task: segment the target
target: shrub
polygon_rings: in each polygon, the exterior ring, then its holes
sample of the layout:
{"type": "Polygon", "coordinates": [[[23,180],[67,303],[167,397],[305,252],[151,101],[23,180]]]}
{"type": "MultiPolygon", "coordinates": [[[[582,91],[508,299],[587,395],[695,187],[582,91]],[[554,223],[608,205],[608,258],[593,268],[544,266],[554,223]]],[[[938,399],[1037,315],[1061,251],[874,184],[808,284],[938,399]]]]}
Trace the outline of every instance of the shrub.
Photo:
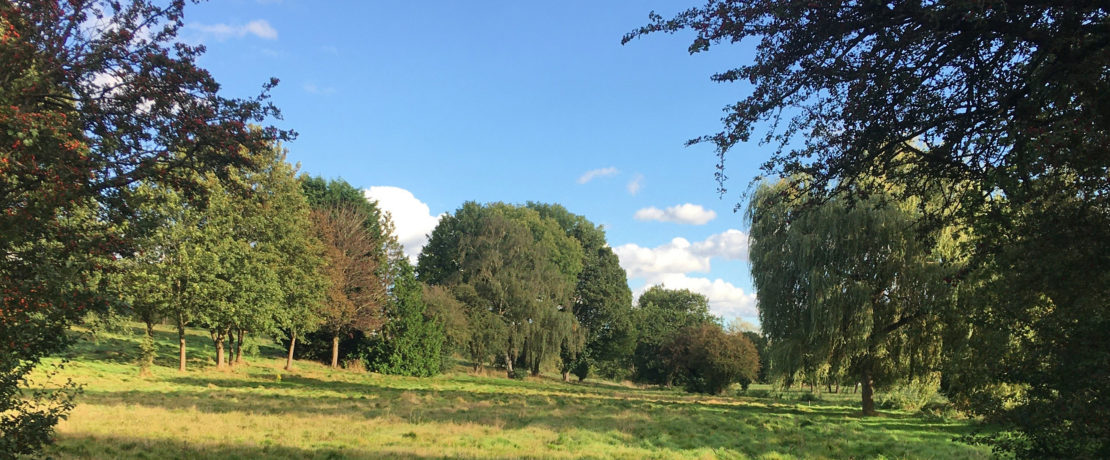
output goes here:
{"type": "Polygon", "coordinates": [[[939,377],[934,375],[920,378],[916,378],[904,383],[895,386],[877,398],[877,406],[886,409],[897,409],[911,411],[918,411],[937,396],[937,391],[939,387],[939,377]]]}
{"type": "Polygon", "coordinates": [[[740,383],[745,390],[748,384],[757,377],[759,368],[758,354],[753,344],[741,334],[726,333],[720,326],[712,324],[683,328],[673,339],[662,347],[661,353],[668,372],[672,378],[683,377],[687,391],[714,394],[720,394],[734,383],[740,383]]]}

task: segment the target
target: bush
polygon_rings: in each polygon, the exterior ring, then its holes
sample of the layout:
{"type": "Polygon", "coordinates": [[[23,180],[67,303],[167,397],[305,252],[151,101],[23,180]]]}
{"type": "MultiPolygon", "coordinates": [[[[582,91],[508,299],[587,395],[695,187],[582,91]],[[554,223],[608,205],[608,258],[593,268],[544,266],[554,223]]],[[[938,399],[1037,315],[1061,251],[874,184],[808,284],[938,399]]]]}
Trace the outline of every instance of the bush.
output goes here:
{"type": "Polygon", "coordinates": [[[442,350],[447,339],[443,324],[426,314],[426,305],[422,298],[422,287],[416,279],[412,269],[408,264],[402,264],[400,273],[395,280],[388,312],[389,319],[380,332],[370,343],[366,364],[370,370],[381,373],[424,377],[439,374],[443,361],[442,350]]]}
{"type": "Polygon", "coordinates": [[[935,398],[939,387],[939,376],[928,376],[921,378],[916,378],[908,382],[895,386],[877,398],[877,406],[884,409],[893,409],[911,411],[918,411],[935,398]]]}
{"type": "Polygon", "coordinates": [[[758,354],[753,344],[741,334],[728,334],[720,326],[713,324],[684,328],[668,343],[663,346],[661,352],[668,371],[672,377],[682,377],[687,391],[714,394],[720,394],[734,383],[740,383],[745,390],[748,384],[757,377],[759,368],[758,354]]]}
{"type": "Polygon", "coordinates": [[[755,390],[750,390],[750,391],[745,388],[738,392],[738,396],[745,396],[753,398],[771,398],[772,396],[771,391],[763,389],[755,390]]]}

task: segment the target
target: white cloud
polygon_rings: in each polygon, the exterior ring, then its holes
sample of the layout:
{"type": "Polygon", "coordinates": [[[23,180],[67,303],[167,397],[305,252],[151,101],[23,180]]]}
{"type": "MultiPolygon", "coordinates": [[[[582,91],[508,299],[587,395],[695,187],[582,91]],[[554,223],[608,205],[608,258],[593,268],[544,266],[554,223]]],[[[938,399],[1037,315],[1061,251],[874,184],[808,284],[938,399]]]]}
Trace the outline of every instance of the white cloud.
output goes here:
{"type": "Polygon", "coordinates": [[[701,277],[690,277],[684,274],[676,273],[669,273],[649,280],[647,284],[635,293],[637,298],[651,286],[661,284],[670,289],[685,289],[705,295],[709,301],[711,312],[718,316],[729,318],[758,316],[756,297],[755,293],[748,293],[731,283],[718,278],[712,280],[701,277]]]}
{"type": "Polygon", "coordinates": [[[657,221],[696,225],[702,225],[716,218],[717,215],[715,211],[706,209],[700,205],[688,203],[669,207],[664,210],[654,207],[645,208],[641,209],[635,213],[635,219],[643,221],[653,220],[657,221]]]}
{"type": "Polygon", "coordinates": [[[627,184],[627,189],[630,195],[636,195],[640,191],[642,187],[642,181],[645,177],[641,174],[636,174],[634,178],[627,184]]]}
{"type": "Polygon", "coordinates": [[[664,273],[708,272],[710,268],[709,257],[693,254],[691,243],[683,238],[674,238],[671,242],[654,248],[646,248],[632,243],[618,246],[613,249],[629,276],[633,278],[651,278],[664,273]]]}
{"type": "Polygon", "coordinates": [[[710,259],[716,258],[728,260],[746,260],[748,239],[745,233],[735,229],[730,229],[722,233],[712,235],[702,241],[692,243],[683,238],[674,238],[669,243],[653,248],[647,248],[631,243],[614,247],[613,250],[630,277],[652,279],[669,273],[710,272],[710,259]]]}
{"type": "Polygon", "coordinates": [[[748,249],[749,239],[747,234],[735,229],[730,229],[725,232],[712,235],[702,242],[694,243],[691,250],[696,254],[709,257],[718,257],[729,260],[748,260],[748,249]]]}
{"type": "Polygon", "coordinates": [[[708,298],[714,314],[725,317],[757,316],[755,296],[720,278],[692,277],[688,273],[710,273],[712,259],[746,260],[748,239],[745,233],[735,229],[730,229],[724,232],[712,235],[702,241],[692,243],[683,238],[675,238],[663,245],[651,249],[634,244],[625,244],[612,248],[629,277],[643,279],[647,282],[635,292],[636,297],[651,286],[661,284],[674,289],[686,289],[703,294],[708,298]]]}
{"type": "Polygon", "coordinates": [[[590,170],[581,175],[576,181],[580,184],[585,184],[596,178],[610,176],[618,174],[619,170],[614,167],[607,167],[598,169],[590,170]]]}
{"type": "Polygon", "coordinates": [[[431,215],[429,206],[415,197],[410,191],[402,188],[390,186],[374,186],[364,190],[364,196],[368,199],[377,201],[380,208],[390,213],[395,227],[395,232],[399,241],[404,247],[404,253],[414,262],[422,249],[427,242],[428,236],[437,224],[442,214],[435,216],[431,215]]]}
{"type": "Polygon", "coordinates": [[[199,31],[203,35],[219,40],[224,40],[230,38],[240,38],[251,35],[264,39],[273,40],[278,38],[278,32],[266,20],[260,19],[249,21],[246,25],[212,24],[190,24],[189,28],[199,31]]]}

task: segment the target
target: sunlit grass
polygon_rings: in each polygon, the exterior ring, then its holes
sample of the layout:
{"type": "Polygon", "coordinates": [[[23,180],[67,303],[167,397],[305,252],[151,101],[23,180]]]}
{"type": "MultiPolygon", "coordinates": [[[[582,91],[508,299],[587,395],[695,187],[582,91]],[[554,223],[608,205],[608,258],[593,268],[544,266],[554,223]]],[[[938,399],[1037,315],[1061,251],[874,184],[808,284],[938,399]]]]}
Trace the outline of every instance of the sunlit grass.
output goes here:
{"type": "Polygon", "coordinates": [[[935,420],[892,410],[877,418],[861,418],[850,394],[804,403],[790,398],[714,397],[601,382],[566,383],[547,377],[520,381],[503,378],[496,372],[472,376],[461,365],[455,373],[429,378],[410,378],[332,370],[315,363],[299,362],[293,372],[282,371],[281,351],[265,346],[244,365],[225,372],[213,369],[209,339],[199,331],[190,331],[190,372],[176,372],[176,336],[160,327],[157,365],[149,376],[139,376],[136,365],[139,335],[103,334],[97,344],[83,338],[67,355],[70,359],[62,375],[86,384],[79,406],[58,427],[58,443],[48,454],[58,458],[667,458],[986,458],[989,451],[951,440],[972,430],[967,422],[935,420]]]}

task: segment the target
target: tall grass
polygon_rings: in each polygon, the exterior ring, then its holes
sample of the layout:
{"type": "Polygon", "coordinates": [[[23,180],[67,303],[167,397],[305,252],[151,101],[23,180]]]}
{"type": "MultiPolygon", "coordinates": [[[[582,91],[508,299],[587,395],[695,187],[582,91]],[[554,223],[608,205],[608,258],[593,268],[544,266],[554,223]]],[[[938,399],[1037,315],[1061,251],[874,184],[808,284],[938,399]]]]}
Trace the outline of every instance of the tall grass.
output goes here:
{"type": "Polygon", "coordinates": [[[247,364],[224,372],[214,369],[208,337],[199,331],[190,331],[190,372],[176,372],[176,336],[159,327],[156,345],[159,355],[150,375],[139,376],[137,365],[140,334],[101,333],[97,344],[84,339],[68,352],[64,374],[86,385],[72,416],[58,426],[57,444],[47,454],[57,458],[588,458],[989,458],[989,451],[951,440],[972,430],[968,422],[937,420],[899,411],[886,411],[882,417],[861,418],[853,401],[842,400],[801,402],[797,400],[742,396],[710,397],[603,382],[565,383],[554,377],[506,379],[500,371],[475,376],[461,366],[446,375],[428,378],[399,377],[331,369],[315,363],[299,362],[293,372],[282,371],[281,351],[265,344],[247,364]]]}

